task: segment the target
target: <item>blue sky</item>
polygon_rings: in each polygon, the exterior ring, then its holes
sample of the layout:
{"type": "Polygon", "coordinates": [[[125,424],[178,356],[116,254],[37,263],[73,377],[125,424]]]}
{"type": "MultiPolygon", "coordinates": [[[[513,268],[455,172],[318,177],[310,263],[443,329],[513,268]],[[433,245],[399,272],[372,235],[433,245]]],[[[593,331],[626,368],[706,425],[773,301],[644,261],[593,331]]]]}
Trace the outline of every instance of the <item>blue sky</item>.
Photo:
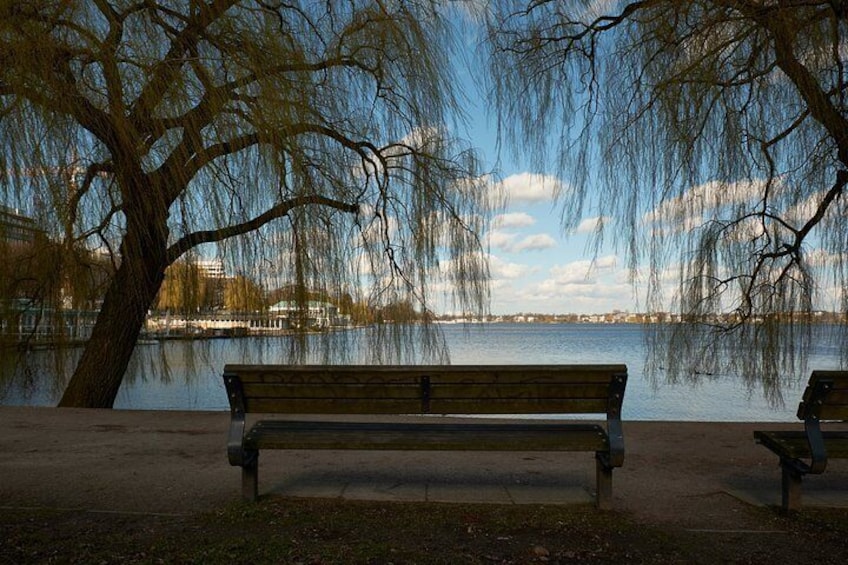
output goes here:
{"type": "MultiPolygon", "coordinates": [[[[521,157],[514,156],[507,140],[501,140],[506,147],[499,151],[496,129],[493,118],[487,115],[485,94],[479,92],[468,70],[460,65],[464,91],[469,95],[468,107],[470,141],[481,153],[488,168],[497,172],[496,189],[502,189],[507,197],[506,208],[493,218],[491,230],[486,234],[491,274],[491,310],[494,315],[523,312],[554,313],[602,313],[614,310],[640,311],[633,284],[628,281],[627,265],[622,255],[608,245],[597,250],[591,244],[591,235],[599,218],[588,205],[575,230],[567,234],[562,227],[562,202],[556,202],[556,191],[567,191],[568,187],[550,171],[529,166],[521,157]]],[[[464,38],[469,53],[477,49],[479,40],[474,29],[464,38]]],[[[472,11],[474,4],[473,0],[465,5],[472,11]]]]}
{"type": "Polygon", "coordinates": [[[512,157],[510,149],[498,151],[496,130],[484,107],[479,103],[468,109],[471,120],[471,143],[480,150],[489,168],[497,165],[498,179],[493,181],[506,196],[506,208],[493,217],[490,231],[486,234],[491,274],[491,310],[493,314],[528,312],[543,313],[602,313],[617,310],[635,312],[641,310],[637,300],[638,289],[628,281],[627,265],[621,255],[608,245],[595,250],[591,236],[599,218],[589,206],[573,231],[567,233],[562,226],[562,202],[556,199],[557,191],[568,191],[568,186],[550,172],[527,166],[520,158],[512,157]]]}

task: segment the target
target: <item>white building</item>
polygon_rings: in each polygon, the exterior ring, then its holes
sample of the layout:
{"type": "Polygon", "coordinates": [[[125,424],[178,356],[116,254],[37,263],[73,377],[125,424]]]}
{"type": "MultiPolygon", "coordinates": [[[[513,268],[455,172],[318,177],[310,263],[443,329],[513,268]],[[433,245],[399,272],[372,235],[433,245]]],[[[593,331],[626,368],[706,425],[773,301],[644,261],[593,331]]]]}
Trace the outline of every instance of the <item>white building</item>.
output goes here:
{"type": "Polygon", "coordinates": [[[336,326],[345,326],[350,324],[347,316],[341,316],[337,306],[328,302],[310,301],[299,303],[295,301],[282,301],[272,305],[269,309],[270,314],[287,318],[291,321],[293,327],[300,324],[321,329],[336,326]]]}
{"type": "Polygon", "coordinates": [[[219,279],[226,278],[223,261],[222,259],[214,259],[212,260],[199,260],[195,262],[195,264],[201,273],[208,278],[214,278],[219,279]]]}

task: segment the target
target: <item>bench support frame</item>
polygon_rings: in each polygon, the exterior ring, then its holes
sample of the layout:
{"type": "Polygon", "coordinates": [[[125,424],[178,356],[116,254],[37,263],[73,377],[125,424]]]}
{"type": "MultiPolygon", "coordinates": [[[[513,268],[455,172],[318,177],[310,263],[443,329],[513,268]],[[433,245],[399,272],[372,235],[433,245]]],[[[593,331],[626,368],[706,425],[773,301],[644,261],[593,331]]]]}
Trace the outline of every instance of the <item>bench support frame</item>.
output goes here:
{"type": "Polygon", "coordinates": [[[242,465],[242,496],[245,501],[256,501],[258,498],[258,452],[257,456],[253,458],[252,462],[242,465]]]}
{"type": "Polygon", "coordinates": [[[796,511],[800,509],[802,504],[802,479],[803,475],[791,461],[781,460],[782,478],[781,482],[782,490],[782,508],[786,511],[796,511]]]}
{"type": "Polygon", "coordinates": [[[596,505],[599,510],[610,510],[612,507],[612,480],[613,468],[605,464],[600,457],[596,456],[596,505]]]}

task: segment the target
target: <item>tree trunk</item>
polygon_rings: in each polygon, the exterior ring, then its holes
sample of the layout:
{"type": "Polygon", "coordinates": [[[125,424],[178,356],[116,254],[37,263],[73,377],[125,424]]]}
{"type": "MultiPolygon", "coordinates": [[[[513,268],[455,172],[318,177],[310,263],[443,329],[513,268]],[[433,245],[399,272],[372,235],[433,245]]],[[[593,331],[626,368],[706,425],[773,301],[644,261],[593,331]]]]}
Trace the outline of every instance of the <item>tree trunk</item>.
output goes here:
{"type": "Polygon", "coordinates": [[[59,404],[62,407],[112,408],[148,311],[162,283],[167,264],[165,258],[167,229],[163,228],[164,224],[156,222],[157,227],[151,226],[150,217],[145,221],[138,218],[134,221],[128,216],[127,232],[121,247],[121,263],[109,287],[90,338],[86,345],[82,356],[59,404]]]}

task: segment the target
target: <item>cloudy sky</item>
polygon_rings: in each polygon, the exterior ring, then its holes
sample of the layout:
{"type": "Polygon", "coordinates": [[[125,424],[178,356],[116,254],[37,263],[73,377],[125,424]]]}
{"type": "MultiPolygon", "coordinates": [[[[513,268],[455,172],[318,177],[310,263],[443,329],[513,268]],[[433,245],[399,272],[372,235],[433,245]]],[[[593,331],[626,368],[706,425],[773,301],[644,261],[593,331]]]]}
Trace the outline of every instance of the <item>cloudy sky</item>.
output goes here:
{"type": "Polygon", "coordinates": [[[497,162],[499,180],[493,182],[493,189],[506,196],[506,208],[494,216],[486,241],[489,246],[492,296],[491,310],[494,315],[524,312],[543,313],[603,313],[618,310],[635,312],[644,310],[637,299],[637,295],[644,299],[644,293],[628,281],[627,265],[623,256],[610,246],[595,250],[591,236],[600,218],[587,208],[575,231],[566,232],[562,226],[563,203],[556,199],[557,194],[568,190],[568,186],[547,171],[534,169],[509,155],[509,151],[499,152],[495,130],[483,107],[470,108],[472,144],[479,149],[490,166],[497,162]]]}
{"type": "MultiPolygon", "coordinates": [[[[488,245],[492,295],[491,310],[493,314],[527,313],[580,314],[604,313],[613,311],[646,312],[646,288],[639,280],[631,281],[624,250],[610,245],[594,246],[593,234],[602,218],[593,214],[590,206],[574,223],[577,227],[566,232],[562,225],[563,204],[555,196],[570,189],[554,176],[543,171],[530,170],[519,163],[501,161],[500,180],[492,182],[492,189],[506,195],[506,207],[492,219],[491,228],[484,239],[488,245]]],[[[664,200],[658,207],[645,214],[642,219],[656,230],[680,232],[696,229],[704,223],[703,212],[731,204],[755,201],[763,191],[763,181],[746,180],[731,183],[711,181],[690,187],[678,196],[664,200]]],[[[816,289],[814,308],[839,310],[839,287],[837,281],[824,278],[816,289]]],[[[839,259],[819,246],[822,242],[812,237],[804,246],[809,267],[814,270],[829,268],[839,259]]],[[[823,192],[814,192],[804,200],[782,212],[786,218],[810,218],[823,196],[823,192]]],[[[673,299],[679,278],[679,264],[670,264],[658,276],[666,300],[673,299]]],[[[482,141],[481,150],[493,163],[496,155],[492,134],[483,134],[485,126],[479,129],[474,141],[482,141]]],[[[762,227],[754,223],[739,223],[737,236],[750,238],[761,234],[762,227]]],[[[775,194],[785,188],[779,178],[771,189],[775,194]]],[[[613,222],[607,219],[608,231],[615,228],[613,222]]]]}
{"type": "Polygon", "coordinates": [[[492,312],[496,314],[524,312],[567,313],[600,313],[615,310],[638,311],[633,285],[627,281],[626,266],[613,249],[602,249],[597,253],[590,244],[590,236],[600,218],[589,216],[583,218],[576,230],[566,234],[561,225],[561,205],[556,202],[555,193],[564,188],[555,177],[532,171],[513,169],[498,182],[508,198],[506,209],[494,217],[487,238],[492,279],[492,312]]]}

